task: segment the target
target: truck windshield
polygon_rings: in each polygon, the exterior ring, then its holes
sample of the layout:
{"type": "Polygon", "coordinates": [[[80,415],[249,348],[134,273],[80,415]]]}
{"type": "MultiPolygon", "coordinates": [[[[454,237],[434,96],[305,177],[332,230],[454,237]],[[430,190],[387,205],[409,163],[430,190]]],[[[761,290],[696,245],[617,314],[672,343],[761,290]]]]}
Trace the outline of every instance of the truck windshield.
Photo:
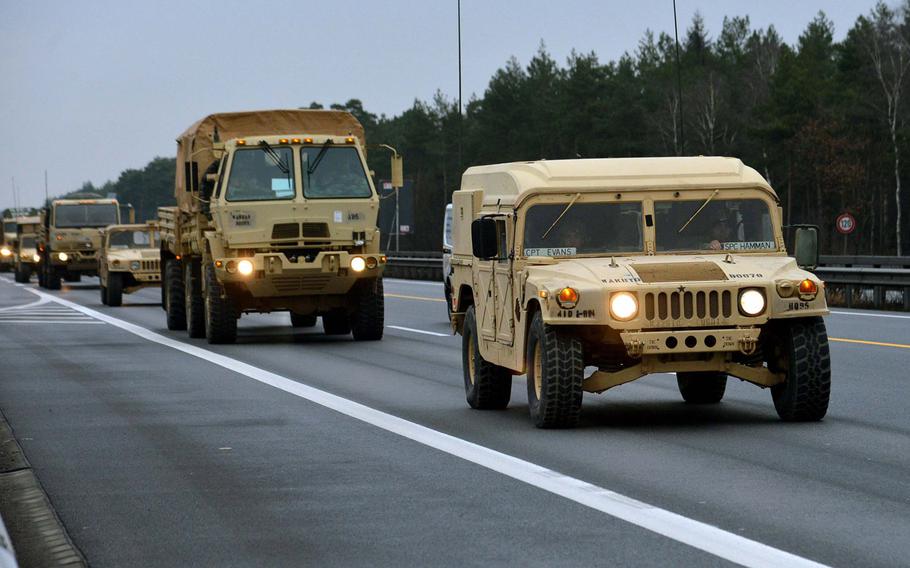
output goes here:
{"type": "Polygon", "coordinates": [[[663,201],[655,201],[656,251],[705,251],[738,252],[758,250],[763,251],[773,250],[777,248],[769,207],[762,199],[725,199],[718,195],[706,203],[706,199],[663,201]]]}
{"type": "Polygon", "coordinates": [[[2,224],[3,226],[3,231],[12,233],[16,232],[17,228],[17,222],[10,220],[4,220],[2,224]]]}
{"type": "Polygon", "coordinates": [[[35,243],[35,237],[23,237],[21,241],[20,248],[35,248],[36,244],[35,243]]]}
{"type": "Polygon", "coordinates": [[[125,231],[117,231],[110,234],[108,247],[111,249],[134,249],[157,248],[158,246],[156,233],[144,230],[129,230],[125,231]]]}
{"type": "Polygon", "coordinates": [[[265,151],[260,148],[250,148],[238,150],[233,155],[230,175],[225,196],[228,201],[252,201],[285,200],[293,199],[295,192],[296,178],[292,167],[285,173],[286,164],[292,164],[292,156],[291,149],[287,147],[269,147],[270,151],[265,151]]]}
{"type": "Polygon", "coordinates": [[[317,147],[301,147],[301,167],[305,177],[304,190],[304,196],[308,198],[368,198],[373,194],[359,155],[355,147],[335,147],[329,146],[324,149],[324,153],[315,169],[311,166],[323,148],[317,147]]]}
{"type": "Polygon", "coordinates": [[[61,228],[105,227],[119,222],[118,209],[117,204],[73,204],[71,205],[59,205],[54,208],[54,227],[61,228]]]}
{"type": "Polygon", "coordinates": [[[568,202],[532,205],[527,211],[524,232],[524,256],[549,256],[553,257],[592,254],[643,252],[642,206],[639,202],[611,203],[587,203],[577,202],[567,209],[568,202]]]}

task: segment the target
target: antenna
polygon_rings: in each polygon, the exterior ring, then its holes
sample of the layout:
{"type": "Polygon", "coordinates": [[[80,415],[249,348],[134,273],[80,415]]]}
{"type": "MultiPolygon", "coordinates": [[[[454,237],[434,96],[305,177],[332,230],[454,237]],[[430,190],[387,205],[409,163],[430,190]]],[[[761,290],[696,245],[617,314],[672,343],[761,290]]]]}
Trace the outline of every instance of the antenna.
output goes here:
{"type": "Polygon", "coordinates": [[[674,22],[675,43],[677,76],[677,90],[679,109],[680,150],[681,155],[685,155],[684,119],[683,121],[683,104],[681,86],[681,72],[678,33],[678,29],[676,5],[676,0],[673,0],[674,22]]]}

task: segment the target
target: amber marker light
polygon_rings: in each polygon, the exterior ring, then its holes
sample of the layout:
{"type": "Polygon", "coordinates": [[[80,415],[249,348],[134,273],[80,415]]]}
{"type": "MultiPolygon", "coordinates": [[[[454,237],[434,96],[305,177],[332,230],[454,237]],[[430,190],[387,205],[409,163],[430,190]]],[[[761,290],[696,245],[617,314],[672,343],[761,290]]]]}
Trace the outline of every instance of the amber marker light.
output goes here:
{"type": "Polygon", "coordinates": [[[219,260],[216,260],[215,263],[215,267],[218,268],[222,268],[223,264],[223,261],[219,260]]]}
{"type": "Polygon", "coordinates": [[[353,137],[347,137],[346,139],[346,143],[351,144],[352,144],[356,141],[355,140],[353,137]]]}
{"type": "Polygon", "coordinates": [[[312,144],[313,142],[313,138],[304,138],[303,142],[306,144],[312,144]]]}
{"type": "Polygon", "coordinates": [[[238,139],[235,143],[239,146],[244,146],[246,145],[246,141],[243,139],[238,139]]]}
{"type": "Polygon", "coordinates": [[[291,143],[294,144],[299,144],[301,143],[301,139],[299,138],[293,138],[292,140],[291,138],[291,143]]]}
{"type": "Polygon", "coordinates": [[[279,143],[282,144],[287,144],[289,143],[289,139],[285,138],[281,138],[283,139],[279,139],[279,143]]]}
{"type": "Polygon", "coordinates": [[[815,296],[818,291],[818,287],[816,283],[812,280],[807,278],[800,282],[799,287],[799,292],[801,296],[815,296]]]}
{"type": "Polygon", "coordinates": [[[563,308],[574,308],[577,304],[579,297],[578,293],[574,288],[566,287],[561,289],[557,296],[557,303],[563,308]]]}

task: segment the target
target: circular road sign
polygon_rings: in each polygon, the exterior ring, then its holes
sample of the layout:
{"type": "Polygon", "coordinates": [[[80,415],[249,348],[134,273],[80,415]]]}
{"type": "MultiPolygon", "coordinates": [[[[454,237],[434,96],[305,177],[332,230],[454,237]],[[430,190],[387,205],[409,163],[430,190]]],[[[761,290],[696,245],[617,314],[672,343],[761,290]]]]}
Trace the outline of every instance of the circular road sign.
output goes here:
{"type": "Polygon", "coordinates": [[[856,228],[856,220],[850,213],[843,213],[836,218],[836,228],[838,232],[845,235],[853,232],[856,228]]]}

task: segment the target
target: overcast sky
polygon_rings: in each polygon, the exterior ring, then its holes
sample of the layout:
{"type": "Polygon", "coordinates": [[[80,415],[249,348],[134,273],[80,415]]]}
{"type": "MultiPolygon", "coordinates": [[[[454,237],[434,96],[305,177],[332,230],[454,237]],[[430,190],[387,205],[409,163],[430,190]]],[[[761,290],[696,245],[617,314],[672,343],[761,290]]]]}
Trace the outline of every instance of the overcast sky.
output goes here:
{"type": "MultiPolygon", "coordinates": [[[[50,195],[72,191],[88,180],[98,184],[117,177],[124,168],[142,168],[153,156],[173,156],[176,136],[197,119],[214,112],[307,106],[312,100],[327,104],[360,98],[368,111],[392,116],[410,107],[415,98],[429,100],[438,89],[455,99],[457,95],[457,0],[242,1],[88,0],[76,1],[0,0],[0,209],[13,205],[11,177],[15,177],[22,206],[38,206],[44,195],[43,171],[48,170],[50,195]]],[[[550,53],[562,64],[571,50],[595,51],[603,62],[633,51],[645,30],[673,32],[672,0],[462,0],[462,26],[464,99],[483,92],[492,73],[514,55],[525,65],[543,39],[550,53]]],[[[858,16],[869,11],[874,0],[678,0],[681,35],[697,9],[704,16],[710,37],[717,37],[724,16],[749,15],[754,28],[772,24],[791,45],[820,9],[835,23],[836,38],[841,40],[858,16]]]]}

